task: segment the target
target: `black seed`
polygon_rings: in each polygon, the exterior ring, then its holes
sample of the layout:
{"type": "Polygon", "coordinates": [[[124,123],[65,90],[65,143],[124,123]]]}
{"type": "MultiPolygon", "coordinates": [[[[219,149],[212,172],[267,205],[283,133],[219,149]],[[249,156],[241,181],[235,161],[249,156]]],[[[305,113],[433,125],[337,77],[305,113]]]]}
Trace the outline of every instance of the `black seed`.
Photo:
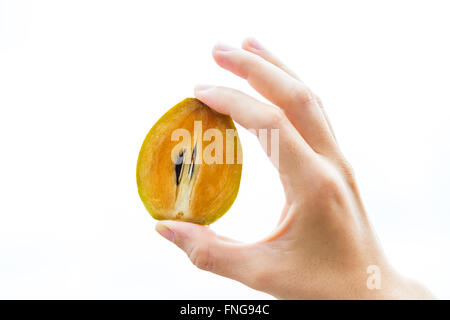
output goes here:
{"type": "Polygon", "coordinates": [[[176,183],[178,186],[181,180],[181,175],[183,167],[184,161],[184,157],[185,149],[181,150],[177,157],[175,164],[176,183]]]}
{"type": "Polygon", "coordinates": [[[195,161],[197,150],[197,144],[195,144],[193,149],[191,158],[191,162],[189,166],[189,169],[188,174],[190,178],[191,179],[192,179],[195,167],[195,161]]]}

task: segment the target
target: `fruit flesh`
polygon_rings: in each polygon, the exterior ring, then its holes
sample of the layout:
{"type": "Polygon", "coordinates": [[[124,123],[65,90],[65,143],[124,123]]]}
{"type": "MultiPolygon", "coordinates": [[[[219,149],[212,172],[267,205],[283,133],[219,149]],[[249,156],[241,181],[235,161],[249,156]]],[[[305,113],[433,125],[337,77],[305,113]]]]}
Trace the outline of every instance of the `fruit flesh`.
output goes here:
{"type": "Polygon", "coordinates": [[[242,168],[242,152],[240,142],[233,122],[230,117],[216,112],[195,98],[187,98],[168,111],[152,128],[144,141],[139,155],[137,167],[137,182],[139,194],[146,208],[155,219],[162,220],[180,220],[203,224],[210,224],[219,218],[230,208],[238,193],[242,168]],[[226,135],[232,131],[236,136],[226,135]],[[179,133],[188,134],[190,138],[179,133]],[[220,146],[224,148],[220,153],[220,146]]]}

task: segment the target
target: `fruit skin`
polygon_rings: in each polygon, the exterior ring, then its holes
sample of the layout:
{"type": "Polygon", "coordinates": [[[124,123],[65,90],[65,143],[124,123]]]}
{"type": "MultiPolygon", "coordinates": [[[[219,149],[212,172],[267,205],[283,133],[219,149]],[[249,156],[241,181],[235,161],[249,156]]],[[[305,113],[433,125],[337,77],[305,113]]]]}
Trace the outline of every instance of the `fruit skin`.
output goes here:
{"type": "MultiPolygon", "coordinates": [[[[228,211],[238,194],[242,169],[242,150],[240,142],[234,123],[230,117],[216,112],[197,99],[193,98],[187,98],[173,107],[162,116],[150,130],[143,143],[138,158],[136,175],[139,195],[149,213],[157,220],[179,220],[208,225],[215,221],[228,211]],[[178,142],[169,140],[174,129],[185,128],[192,134],[194,120],[202,120],[203,133],[209,128],[217,128],[223,132],[227,129],[236,130],[235,163],[231,164],[209,164],[203,163],[196,166],[193,181],[190,185],[189,209],[178,212],[175,206],[178,191],[175,177],[174,164],[170,156],[172,150],[178,142]],[[240,160],[237,155],[241,155],[240,160]]],[[[203,142],[203,151],[209,142],[203,142]]],[[[225,150],[225,141],[223,145],[225,150]]]]}

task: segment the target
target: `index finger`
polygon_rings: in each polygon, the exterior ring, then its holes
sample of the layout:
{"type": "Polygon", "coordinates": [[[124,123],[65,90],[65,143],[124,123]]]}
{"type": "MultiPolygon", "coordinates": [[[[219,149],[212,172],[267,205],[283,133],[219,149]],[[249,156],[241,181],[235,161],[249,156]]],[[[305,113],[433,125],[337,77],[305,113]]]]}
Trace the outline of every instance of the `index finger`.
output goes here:
{"type": "Polygon", "coordinates": [[[239,91],[230,88],[209,86],[197,86],[195,92],[196,97],[216,111],[220,113],[229,115],[237,122],[247,129],[268,129],[267,133],[271,137],[267,137],[269,145],[264,150],[268,155],[275,166],[279,171],[283,181],[288,182],[292,185],[296,185],[304,175],[299,174],[304,170],[310,166],[306,165],[312,158],[314,153],[307,143],[303,139],[284,115],[281,110],[273,106],[263,103],[239,91]],[[272,141],[273,129],[278,130],[278,141],[272,141]],[[274,158],[273,152],[277,152],[278,158],[274,158]]]}

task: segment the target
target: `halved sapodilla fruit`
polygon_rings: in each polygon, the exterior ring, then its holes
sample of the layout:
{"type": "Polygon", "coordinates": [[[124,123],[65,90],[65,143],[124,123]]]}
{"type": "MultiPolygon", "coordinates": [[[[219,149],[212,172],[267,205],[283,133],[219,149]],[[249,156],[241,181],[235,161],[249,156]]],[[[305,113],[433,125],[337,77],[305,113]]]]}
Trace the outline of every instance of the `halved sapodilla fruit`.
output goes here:
{"type": "Polygon", "coordinates": [[[202,224],[210,224],[226,213],[234,201],[238,193],[240,183],[242,167],[242,153],[241,144],[234,123],[230,117],[216,112],[197,99],[193,98],[187,98],[176,105],[163,115],[151,129],[145,139],[140,151],[137,166],[137,184],[139,194],[146,208],[155,219],[162,220],[179,220],[202,224]]]}

